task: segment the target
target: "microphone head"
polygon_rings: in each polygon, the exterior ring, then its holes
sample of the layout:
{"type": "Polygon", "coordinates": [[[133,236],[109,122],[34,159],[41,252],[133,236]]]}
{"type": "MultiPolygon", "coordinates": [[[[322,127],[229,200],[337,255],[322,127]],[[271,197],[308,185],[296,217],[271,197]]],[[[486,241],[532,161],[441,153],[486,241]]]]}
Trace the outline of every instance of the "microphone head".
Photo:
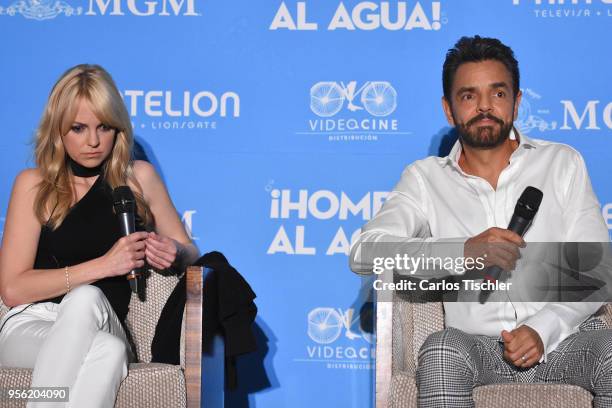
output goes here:
{"type": "Polygon", "coordinates": [[[518,201],[514,211],[514,214],[523,218],[530,221],[533,219],[538,210],[542,200],[543,196],[542,191],[532,186],[528,186],[523,192],[518,201]]]}
{"type": "Polygon", "coordinates": [[[116,214],[125,213],[135,213],[135,198],[133,193],[129,186],[119,186],[113,189],[112,195],[113,203],[114,210],[116,214]]]}

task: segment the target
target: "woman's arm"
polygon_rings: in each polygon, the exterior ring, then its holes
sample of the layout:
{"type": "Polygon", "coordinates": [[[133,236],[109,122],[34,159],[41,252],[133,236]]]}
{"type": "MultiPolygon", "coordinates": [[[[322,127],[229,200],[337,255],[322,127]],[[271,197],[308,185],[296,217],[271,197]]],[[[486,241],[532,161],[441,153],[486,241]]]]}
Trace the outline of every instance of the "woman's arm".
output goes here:
{"type": "MultiPolygon", "coordinates": [[[[41,177],[38,169],[27,169],[20,173],[16,178],[11,195],[5,223],[0,256],[0,296],[4,304],[10,307],[63,295],[68,291],[65,268],[51,269],[33,269],[41,229],[41,225],[34,212],[35,197],[41,177]]],[[[145,233],[135,233],[118,241],[104,256],[77,265],[69,266],[68,278],[71,289],[83,284],[88,284],[107,276],[124,274],[135,267],[143,265],[145,233]]]]}
{"type": "Polygon", "coordinates": [[[189,237],[170,198],[165,186],[152,165],[147,162],[136,160],[134,164],[134,173],[143,190],[145,200],[148,204],[154,217],[156,233],[150,233],[147,239],[145,253],[148,261],[154,268],[165,269],[174,264],[181,269],[185,266],[193,263],[199,257],[199,252],[189,237]]]}

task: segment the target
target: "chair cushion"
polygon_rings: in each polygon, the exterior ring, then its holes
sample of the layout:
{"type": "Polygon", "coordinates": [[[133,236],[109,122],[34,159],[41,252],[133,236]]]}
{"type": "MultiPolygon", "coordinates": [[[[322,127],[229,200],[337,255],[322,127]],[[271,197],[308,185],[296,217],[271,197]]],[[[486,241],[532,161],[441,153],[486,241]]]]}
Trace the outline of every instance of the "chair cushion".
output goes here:
{"type": "MultiPolygon", "coordinates": [[[[592,395],[586,390],[577,386],[561,384],[548,384],[538,383],[534,384],[514,383],[499,384],[476,387],[473,394],[476,407],[517,408],[540,407],[563,408],[587,408],[592,406],[592,395]]],[[[417,406],[417,390],[415,378],[409,374],[399,372],[392,377],[389,399],[389,408],[412,408],[417,406]]]]}
{"type": "MultiPolygon", "coordinates": [[[[143,407],[160,408],[175,407],[179,408],[186,407],[185,384],[183,372],[179,366],[156,363],[138,363],[129,365],[129,373],[126,379],[122,382],[115,405],[116,408],[138,408],[143,407]]],[[[0,368],[0,388],[26,388],[30,386],[31,380],[31,370],[16,368],[0,368]]],[[[2,408],[22,408],[26,406],[25,401],[2,401],[2,408]]]]}
{"type": "MultiPolygon", "coordinates": [[[[165,275],[151,270],[146,282],[146,301],[143,302],[138,299],[137,295],[132,293],[128,312],[125,323],[134,346],[138,361],[145,362],[151,362],[151,343],[154,337],[155,329],[163,308],[168,298],[175,287],[179,279],[177,275],[165,275]]],[[[0,300],[0,320],[9,309],[0,300]]]]}
{"type": "MultiPolygon", "coordinates": [[[[31,374],[32,370],[28,369],[14,368],[0,368],[0,388],[26,388],[30,387],[31,381],[31,374]]],[[[0,402],[3,408],[25,408],[26,404],[25,400],[8,400],[0,402]]]]}
{"type": "Polygon", "coordinates": [[[476,387],[474,390],[474,399],[477,407],[517,408],[538,407],[569,408],[592,407],[592,395],[586,390],[578,386],[562,384],[546,384],[542,383],[530,384],[523,384],[511,383],[509,384],[499,384],[476,387]]]}
{"type": "Polygon", "coordinates": [[[400,372],[392,376],[391,387],[389,393],[389,408],[417,408],[417,388],[415,378],[407,373],[400,372]]]}
{"type": "Polygon", "coordinates": [[[129,375],[121,385],[115,407],[122,408],[156,407],[160,408],[175,407],[179,408],[186,407],[186,396],[184,375],[180,366],[157,363],[137,363],[129,365],[129,375]]]}
{"type": "Polygon", "coordinates": [[[155,329],[163,308],[168,298],[176,285],[178,281],[178,277],[174,275],[165,275],[152,271],[146,281],[146,301],[143,302],[138,299],[137,295],[132,293],[128,314],[125,322],[135,348],[135,351],[140,362],[151,362],[151,344],[155,333],[155,329]]]}

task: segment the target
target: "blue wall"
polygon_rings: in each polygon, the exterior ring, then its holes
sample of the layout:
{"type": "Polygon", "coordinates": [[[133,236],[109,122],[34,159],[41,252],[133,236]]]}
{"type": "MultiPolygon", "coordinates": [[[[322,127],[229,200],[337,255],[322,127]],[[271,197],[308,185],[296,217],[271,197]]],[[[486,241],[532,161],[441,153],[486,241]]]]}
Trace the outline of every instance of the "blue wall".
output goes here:
{"type": "Polygon", "coordinates": [[[65,2],[0,0],[0,155],[0,215],[5,214],[13,179],[22,168],[33,165],[31,140],[50,88],[65,69],[80,62],[100,63],[114,76],[132,115],[137,140],[157,166],[201,251],[219,250],[225,253],[258,293],[257,331],[263,351],[241,360],[241,389],[230,396],[237,407],[249,401],[251,407],[370,407],[373,396],[373,344],[368,328],[361,328],[359,314],[367,315],[359,280],[348,270],[346,254],[351,235],[371,216],[408,163],[438,151],[448,128],[441,109],[441,68],[446,50],[462,35],[496,36],[514,48],[521,67],[524,102],[518,126],[532,137],[569,143],[584,154],[596,191],[612,228],[612,186],[608,180],[612,143],[612,60],[610,54],[612,7],[609,0],[579,0],[574,2],[519,0],[406,1],[402,2],[319,1],[107,0],[69,0],[65,2]],[[367,100],[375,92],[384,94],[384,109],[373,109],[367,100]],[[343,95],[346,100],[320,105],[322,95],[343,95]]]}

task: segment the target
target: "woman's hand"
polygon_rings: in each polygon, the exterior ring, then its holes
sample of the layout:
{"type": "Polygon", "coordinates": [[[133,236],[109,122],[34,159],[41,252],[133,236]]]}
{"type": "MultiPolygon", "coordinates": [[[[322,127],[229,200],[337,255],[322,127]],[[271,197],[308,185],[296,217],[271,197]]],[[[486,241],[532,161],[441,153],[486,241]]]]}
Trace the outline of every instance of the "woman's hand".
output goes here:
{"type": "Polygon", "coordinates": [[[100,258],[104,266],[102,269],[104,274],[102,277],[124,275],[134,269],[144,266],[145,250],[145,242],[148,236],[148,232],[135,232],[118,240],[108,252],[100,258]]]}
{"type": "Polygon", "coordinates": [[[178,250],[177,247],[177,242],[170,238],[157,234],[154,232],[149,232],[145,242],[145,253],[147,262],[155,268],[161,270],[169,268],[173,264],[177,257],[178,250]]]}

